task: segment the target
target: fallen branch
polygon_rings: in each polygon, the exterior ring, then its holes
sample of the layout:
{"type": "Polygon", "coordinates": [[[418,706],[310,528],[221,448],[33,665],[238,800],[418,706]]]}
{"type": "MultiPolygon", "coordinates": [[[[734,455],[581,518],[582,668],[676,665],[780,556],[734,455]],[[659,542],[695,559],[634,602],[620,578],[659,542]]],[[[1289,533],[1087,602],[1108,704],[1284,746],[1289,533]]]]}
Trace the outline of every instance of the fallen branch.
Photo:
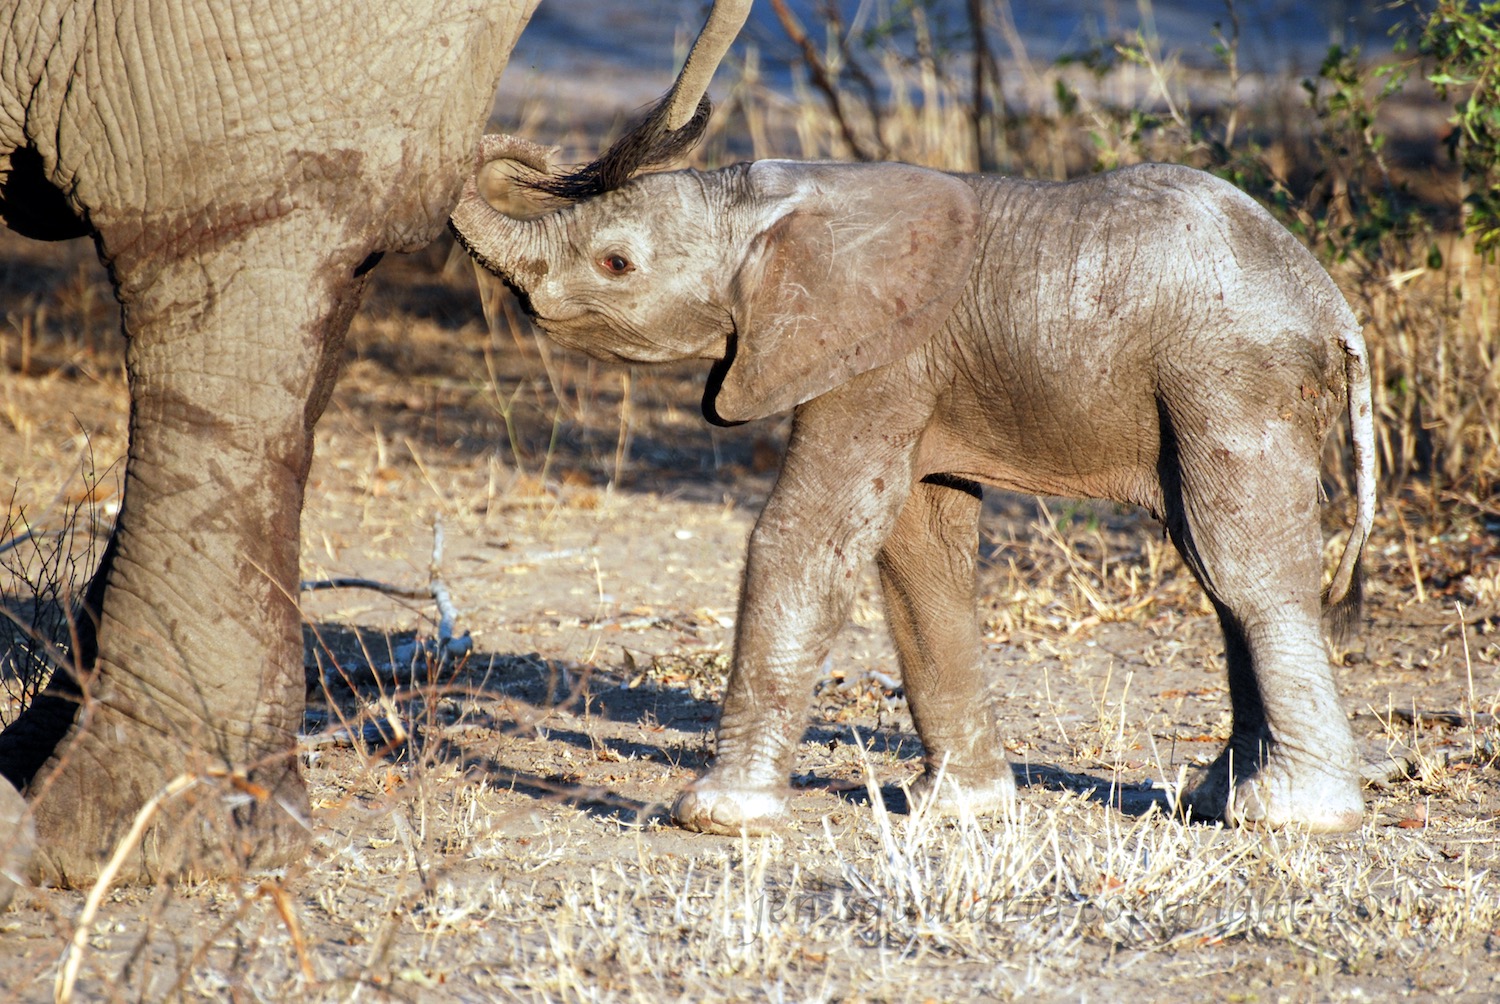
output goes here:
{"type": "Polygon", "coordinates": [[[311,734],[299,734],[297,738],[300,752],[306,753],[331,748],[353,748],[361,744],[372,749],[394,749],[405,743],[413,734],[413,729],[396,717],[371,720],[359,726],[334,728],[311,734]]]}
{"type": "Polygon", "coordinates": [[[432,598],[432,590],[404,587],[364,578],[343,577],[323,580],[304,580],[299,583],[299,591],[308,592],[336,589],[356,588],[370,590],[407,599],[425,599],[432,598]]]}
{"type": "Polygon", "coordinates": [[[1362,762],[1360,768],[1361,781],[1366,786],[1378,788],[1410,777],[1418,770],[1419,758],[1417,752],[1401,747],[1390,749],[1386,754],[1375,757],[1366,757],[1362,762]]]}
{"type": "Polygon", "coordinates": [[[459,613],[452,602],[448,589],[441,579],[441,569],[444,541],[444,533],[441,521],[434,521],[434,542],[429,570],[431,595],[439,611],[438,645],[446,649],[451,640],[453,629],[459,613]]]}
{"type": "Polygon", "coordinates": [[[397,647],[393,654],[393,664],[382,668],[393,672],[399,665],[411,665],[419,652],[436,656],[440,660],[450,657],[460,658],[472,651],[472,640],[468,632],[455,638],[454,629],[460,614],[442,577],[444,534],[442,520],[435,520],[433,526],[434,541],[429,568],[429,581],[426,588],[405,587],[364,578],[348,577],[318,580],[304,580],[299,583],[299,591],[307,592],[346,588],[360,588],[406,599],[433,600],[439,613],[437,637],[433,641],[417,640],[397,647]]]}
{"type": "Polygon", "coordinates": [[[13,549],[23,543],[33,540],[40,540],[50,538],[61,539],[67,535],[68,530],[55,530],[51,531],[35,529],[29,529],[17,535],[0,544],[0,554],[13,549]]]}
{"type": "Polygon", "coordinates": [[[1355,713],[1359,717],[1369,717],[1382,721],[1396,719],[1408,724],[1421,725],[1441,725],[1459,727],[1467,725],[1482,726],[1492,726],[1500,722],[1500,716],[1486,712],[1476,712],[1468,713],[1449,710],[1435,711],[1409,710],[1393,708],[1386,712],[1364,711],[1355,713]]]}

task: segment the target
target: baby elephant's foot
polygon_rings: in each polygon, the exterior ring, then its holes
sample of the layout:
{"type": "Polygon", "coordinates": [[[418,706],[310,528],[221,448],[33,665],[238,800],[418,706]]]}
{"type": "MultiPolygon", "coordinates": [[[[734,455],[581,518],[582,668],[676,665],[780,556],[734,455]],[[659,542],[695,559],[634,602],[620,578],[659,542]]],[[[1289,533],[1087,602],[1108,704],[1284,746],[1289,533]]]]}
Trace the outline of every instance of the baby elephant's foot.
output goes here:
{"type": "Polygon", "coordinates": [[[1273,828],[1294,827],[1317,833],[1337,833],[1359,828],[1364,810],[1358,768],[1352,763],[1344,767],[1332,762],[1315,766],[1293,765],[1273,752],[1254,771],[1242,769],[1227,750],[1180,796],[1178,809],[1190,818],[1222,820],[1226,825],[1273,828]]]}
{"type": "Polygon", "coordinates": [[[693,783],[679,794],[671,810],[672,821],[685,829],[707,833],[736,836],[765,836],[779,829],[786,819],[787,795],[783,792],[716,784],[711,773],[693,783]]]}
{"type": "Polygon", "coordinates": [[[1017,795],[1015,780],[1007,763],[999,771],[980,780],[963,781],[952,774],[941,774],[930,769],[918,777],[908,788],[908,800],[911,812],[925,811],[940,816],[958,816],[966,813],[975,816],[1008,815],[1014,812],[1017,795]]]}

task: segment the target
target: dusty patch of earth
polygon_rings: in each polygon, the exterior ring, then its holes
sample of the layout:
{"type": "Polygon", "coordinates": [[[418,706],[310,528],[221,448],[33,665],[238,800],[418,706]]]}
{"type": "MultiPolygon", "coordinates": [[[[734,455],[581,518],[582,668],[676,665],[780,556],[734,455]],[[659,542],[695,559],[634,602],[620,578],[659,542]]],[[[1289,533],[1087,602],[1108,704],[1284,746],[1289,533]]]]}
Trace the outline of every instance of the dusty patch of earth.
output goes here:
{"type": "MultiPolygon", "coordinates": [[[[920,762],[872,574],[822,675],[795,775],[794,822],[785,835],[755,844],[682,833],[665,825],[665,805],[707,761],[731,643],[744,541],[774,477],[785,421],[715,431],[698,417],[699,372],[602,368],[537,341],[521,323],[484,324],[468,266],[439,249],[384,265],[353,331],[344,377],[320,428],[304,518],[303,577],[356,576],[410,588],[430,583],[435,521],[445,542],[437,574],[452,596],[469,650],[449,659],[432,656],[435,604],[361,590],[305,592],[309,709],[303,758],[314,801],[315,843],[309,859],[281,873],[111,892],[77,949],[81,998],[352,999],[871,999],[1177,997],[1188,980],[1205,996],[1257,1000],[1438,993],[1493,998],[1500,969],[1500,769],[1500,524],[1479,514],[1388,503],[1370,550],[1370,622],[1336,667],[1347,710],[1374,752],[1395,741],[1418,751],[1412,777],[1371,789],[1366,827],[1336,839],[1227,832],[1162,818],[1166,787],[1213,756],[1230,723],[1216,625],[1155,523],[1129,510],[990,494],[979,582],[990,676],[1008,751],[1024,785],[1020,820],[942,827],[908,819],[901,787],[920,762]]],[[[42,249],[8,238],[3,278],[11,312],[0,370],[0,471],[32,526],[58,530],[80,502],[108,521],[111,482],[80,474],[88,459],[101,472],[123,452],[125,400],[118,353],[85,246],[42,249]]],[[[48,999],[84,902],[81,893],[31,889],[0,920],[0,988],[7,999],[48,999]]]]}

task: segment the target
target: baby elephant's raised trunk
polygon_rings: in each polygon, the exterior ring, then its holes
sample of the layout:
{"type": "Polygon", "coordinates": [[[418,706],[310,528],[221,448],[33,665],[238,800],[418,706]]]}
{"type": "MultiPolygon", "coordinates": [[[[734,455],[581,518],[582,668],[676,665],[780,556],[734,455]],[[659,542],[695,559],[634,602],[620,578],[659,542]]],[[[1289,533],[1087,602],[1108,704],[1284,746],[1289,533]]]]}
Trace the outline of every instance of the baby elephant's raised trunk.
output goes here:
{"type": "Polygon", "coordinates": [[[459,202],[450,219],[450,228],[459,242],[484,268],[500,277],[524,296],[547,273],[552,231],[556,224],[548,217],[526,220],[515,219],[495,209],[479,192],[479,176],[484,166],[494,161],[507,160],[542,174],[548,171],[548,151],[535,143],[508,135],[491,134],[482,136],[476,156],[475,168],[464,185],[459,202]]]}

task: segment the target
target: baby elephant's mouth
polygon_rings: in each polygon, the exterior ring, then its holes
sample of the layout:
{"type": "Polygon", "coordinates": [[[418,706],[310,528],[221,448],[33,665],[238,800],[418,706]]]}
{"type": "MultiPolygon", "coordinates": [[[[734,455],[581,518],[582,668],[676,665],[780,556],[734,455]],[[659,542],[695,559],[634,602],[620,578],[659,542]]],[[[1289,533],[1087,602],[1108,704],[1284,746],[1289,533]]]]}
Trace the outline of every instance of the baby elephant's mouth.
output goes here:
{"type": "Polygon", "coordinates": [[[581,352],[601,361],[625,364],[656,363],[682,357],[663,354],[660,346],[624,339],[616,332],[601,328],[597,323],[590,323],[587,317],[545,317],[538,315],[533,318],[549,338],[563,347],[581,352]]]}
{"type": "Polygon", "coordinates": [[[694,359],[713,361],[722,358],[727,350],[726,336],[710,334],[699,345],[677,342],[666,344],[637,331],[599,324],[597,316],[549,317],[533,315],[533,319],[552,340],[563,347],[582,352],[601,361],[635,365],[659,364],[694,359]]]}

